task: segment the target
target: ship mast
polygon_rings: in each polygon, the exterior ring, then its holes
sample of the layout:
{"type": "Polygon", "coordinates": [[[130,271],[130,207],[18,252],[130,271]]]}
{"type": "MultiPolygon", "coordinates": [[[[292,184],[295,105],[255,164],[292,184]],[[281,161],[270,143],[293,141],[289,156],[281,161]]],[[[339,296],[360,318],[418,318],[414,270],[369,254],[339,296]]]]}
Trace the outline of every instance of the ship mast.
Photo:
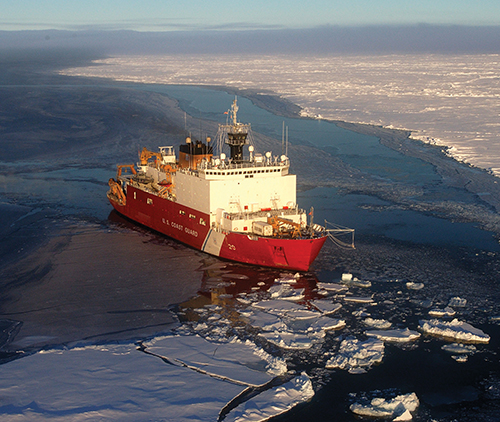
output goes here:
{"type": "Polygon", "coordinates": [[[250,124],[243,124],[238,122],[237,117],[238,108],[236,96],[230,109],[228,112],[230,115],[230,123],[223,125],[219,125],[219,136],[223,136],[225,144],[230,147],[230,159],[235,163],[239,163],[243,162],[243,146],[249,144],[248,136],[250,131],[250,124]]]}

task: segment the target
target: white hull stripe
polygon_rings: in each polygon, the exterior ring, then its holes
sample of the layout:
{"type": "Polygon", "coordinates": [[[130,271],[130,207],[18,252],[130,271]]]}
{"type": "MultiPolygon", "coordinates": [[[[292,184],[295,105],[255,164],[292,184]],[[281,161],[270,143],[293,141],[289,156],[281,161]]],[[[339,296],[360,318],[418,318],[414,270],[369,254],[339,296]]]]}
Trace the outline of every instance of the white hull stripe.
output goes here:
{"type": "Polygon", "coordinates": [[[217,232],[212,229],[211,228],[206,237],[201,249],[205,252],[216,256],[220,256],[220,251],[223,244],[225,238],[225,234],[217,232]]]}

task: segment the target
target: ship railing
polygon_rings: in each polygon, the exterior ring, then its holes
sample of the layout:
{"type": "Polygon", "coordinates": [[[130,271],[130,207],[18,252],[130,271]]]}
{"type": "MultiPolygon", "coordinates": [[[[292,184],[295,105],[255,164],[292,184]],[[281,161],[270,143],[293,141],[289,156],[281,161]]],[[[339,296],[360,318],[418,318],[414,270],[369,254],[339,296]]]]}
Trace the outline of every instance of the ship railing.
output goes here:
{"type": "Polygon", "coordinates": [[[199,164],[200,169],[205,170],[235,170],[253,168],[263,168],[276,167],[281,168],[289,166],[289,160],[269,159],[263,157],[262,161],[253,160],[251,161],[249,160],[241,162],[236,163],[231,161],[220,161],[216,164],[218,157],[214,157],[214,159],[210,161],[203,162],[199,164]]]}
{"type": "Polygon", "coordinates": [[[304,214],[305,212],[304,210],[300,209],[296,206],[297,207],[293,207],[285,209],[269,209],[254,211],[243,211],[235,213],[225,213],[226,218],[233,220],[251,220],[260,218],[264,218],[270,216],[289,216],[293,215],[304,214]]]}
{"type": "Polygon", "coordinates": [[[325,220],[325,231],[328,237],[333,243],[342,248],[349,249],[355,249],[354,240],[354,236],[355,230],[347,227],[341,226],[337,224],[329,222],[325,220]],[[348,240],[350,237],[350,241],[348,240]]]}

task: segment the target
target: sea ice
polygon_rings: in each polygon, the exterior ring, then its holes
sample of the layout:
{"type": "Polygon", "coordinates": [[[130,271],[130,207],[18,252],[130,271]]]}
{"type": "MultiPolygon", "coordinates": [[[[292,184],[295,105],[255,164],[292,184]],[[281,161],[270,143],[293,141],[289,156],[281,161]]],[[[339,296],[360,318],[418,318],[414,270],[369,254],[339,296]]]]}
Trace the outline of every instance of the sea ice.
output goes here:
{"type": "Polygon", "coordinates": [[[274,55],[244,58],[240,55],[217,57],[166,55],[128,57],[124,56],[97,60],[89,67],[77,67],[60,71],[65,75],[112,78],[123,81],[163,84],[216,85],[273,92],[299,105],[303,110],[302,114],[309,117],[322,116],[326,119],[368,124],[412,130],[412,137],[428,143],[446,145],[449,153],[457,159],[500,174],[500,149],[497,142],[500,88],[495,77],[498,68],[497,55],[480,54],[472,55],[401,54],[397,55],[370,55],[317,57],[313,60],[295,55],[277,57],[274,55]],[[225,66],[210,66],[215,62],[225,66]]]}
{"type": "Polygon", "coordinates": [[[300,403],[306,402],[314,396],[314,392],[311,381],[305,372],[296,377],[284,384],[266,391],[258,395],[243,403],[228,413],[223,422],[242,421],[263,422],[288,411],[295,406],[300,403]]]}
{"type": "Polygon", "coordinates": [[[418,398],[415,393],[410,393],[405,395],[401,395],[389,400],[382,398],[373,398],[369,404],[354,403],[350,406],[350,410],[354,413],[358,415],[373,418],[395,418],[394,421],[408,421],[412,419],[412,416],[410,412],[414,412],[418,407],[420,403],[418,398]]]}
{"type": "Polygon", "coordinates": [[[371,297],[350,296],[349,296],[345,296],[344,299],[344,300],[348,302],[365,303],[373,303],[373,298],[371,297]]]}
{"type": "Polygon", "coordinates": [[[360,287],[364,288],[368,288],[372,286],[372,284],[370,281],[364,280],[359,280],[358,278],[354,277],[354,278],[347,280],[342,280],[343,283],[347,286],[360,287]]]}
{"type": "Polygon", "coordinates": [[[249,341],[245,342],[238,340],[233,340],[227,343],[221,343],[209,342],[198,336],[165,336],[167,337],[156,338],[144,344],[147,352],[165,359],[172,363],[184,366],[205,374],[244,385],[258,386],[268,382],[277,375],[285,373],[287,369],[285,362],[268,354],[249,341]]]}
{"type": "Polygon", "coordinates": [[[278,283],[286,283],[293,284],[297,282],[300,278],[301,277],[300,273],[297,273],[293,275],[285,274],[281,274],[281,276],[280,277],[275,279],[275,282],[278,283]]]}
{"type": "Polygon", "coordinates": [[[331,318],[331,317],[322,316],[312,323],[308,330],[309,331],[325,331],[338,330],[345,327],[346,323],[344,320],[340,319],[331,318]]]}
{"type": "Polygon", "coordinates": [[[94,420],[102,420],[132,422],[146,420],[169,420],[183,422],[217,420],[220,410],[234,397],[238,395],[247,387],[205,375],[182,366],[170,365],[157,358],[139,351],[134,343],[120,345],[92,346],[70,349],[52,350],[41,352],[4,364],[0,366],[1,388],[0,420],[8,422],[21,421],[48,421],[55,422],[94,420]]]}
{"type": "Polygon", "coordinates": [[[369,317],[364,320],[363,323],[368,326],[371,327],[378,329],[383,330],[389,329],[392,325],[392,323],[386,320],[382,319],[374,319],[369,317]]]}
{"type": "Polygon", "coordinates": [[[289,310],[283,317],[283,319],[287,326],[293,331],[308,331],[309,327],[317,320],[323,315],[320,312],[307,310],[306,309],[289,310]]]}
{"type": "Polygon", "coordinates": [[[441,321],[441,320],[434,319],[432,320],[421,320],[419,327],[423,332],[441,337],[447,339],[452,339],[474,343],[488,343],[490,339],[490,336],[486,334],[481,330],[476,328],[469,324],[455,319],[450,322],[441,321]]]}
{"type": "Polygon", "coordinates": [[[264,333],[260,333],[258,336],[265,339],[271,343],[281,348],[286,349],[310,349],[317,340],[310,336],[305,334],[289,332],[268,332],[264,333]]]}
{"type": "Polygon", "coordinates": [[[442,309],[438,309],[436,308],[432,309],[428,312],[430,316],[435,317],[450,317],[455,315],[456,311],[452,308],[448,306],[446,308],[442,309]]]}
{"type": "Polygon", "coordinates": [[[407,282],[406,285],[407,289],[412,290],[420,290],[424,287],[424,283],[407,282]]]}
{"type": "Polygon", "coordinates": [[[344,282],[348,282],[352,280],[353,279],[353,275],[349,273],[343,273],[341,277],[341,280],[344,282]]]}
{"type": "Polygon", "coordinates": [[[410,330],[408,328],[404,329],[380,330],[372,330],[365,333],[368,337],[375,337],[381,340],[386,342],[403,343],[414,341],[420,338],[421,334],[415,331],[410,330]]]}
{"type": "Polygon", "coordinates": [[[279,315],[283,315],[290,311],[295,310],[302,310],[307,309],[303,306],[289,301],[284,301],[276,299],[271,300],[265,300],[258,302],[252,303],[252,306],[258,309],[260,309],[273,314],[279,315]]]}
{"type": "Polygon", "coordinates": [[[337,368],[346,370],[352,373],[360,373],[365,372],[373,365],[381,362],[384,355],[384,342],[378,339],[372,338],[363,341],[353,338],[349,338],[342,341],[336,355],[329,359],[325,365],[327,369],[333,369],[337,368]]]}
{"type": "Polygon", "coordinates": [[[327,300],[314,300],[316,301],[311,301],[310,304],[321,312],[325,315],[329,315],[334,313],[338,311],[342,306],[341,304],[337,303],[333,303],[327,300]]]}
{"type": "Polygon", "coordinates": [[[470,344],[455,343],[451,344],[446,344],[441,347],[444,351],[454,354],[471,354],[476,353],[477,349],[474,345],[470,344]]]}
{"type": "Polygon", "coordinates": [[[259,328],[265,331],[281,331],[286,330],[287,326],[281,319],[279,316],[262,311],[256,310],[255,311],[240,313],[248,322],[248,324],[255,328],[259,328]]]}
{"type": "Polygon", "coordinates": [[[290,284],[277,284],[279,285],[274,285],[270,287],[269,291],[272,299],[278,299],[295,301],[299,301],[304,299],[304,289],[297,289],[293,288],[290,284]]]}
{"type": "Polygon", "coordinates": [[[449,307],[465,307],[467,303],[467,300],[459,297],[455,297],[451,298],[448,304],[449,307]]]}
{"type": "Polygon", "coordinates": [[[345,285],[334,283],[317,282],[317,286],[318,290],[325,290],[331,294],[334,293],[340,293],[348,290],[348,287],[345,285]]]}

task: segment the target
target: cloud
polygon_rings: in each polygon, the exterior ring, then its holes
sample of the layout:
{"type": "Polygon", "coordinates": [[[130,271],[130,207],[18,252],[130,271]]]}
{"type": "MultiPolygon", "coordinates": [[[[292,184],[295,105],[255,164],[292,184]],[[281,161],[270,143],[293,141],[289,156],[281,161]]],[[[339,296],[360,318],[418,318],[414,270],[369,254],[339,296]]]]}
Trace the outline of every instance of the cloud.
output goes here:
{"type": "Polygon", "coordinates": [[[146,32],[121,30],[115,31],[112,26],[97,30],[87,28],[77,31],[42,30],[38,31],[0,31],[0,44],[5,48],[45,48],[54,47],[98,49],[106,54],[164,54],[231,53],[272,54],[306,53],[311,54],[379,54],[402,53],[500,53],[500,26],[461,26],[429,25],[373,26],[342,27],[332,26],[304,29],[261,28],[255,29],[252,23],[234,23],[228,26],[208,27],[207,29],[183,30],[185,23],[180,21],[167,22],[159,20],[158,25],[176,25],[179,30],[146,32]]]}

